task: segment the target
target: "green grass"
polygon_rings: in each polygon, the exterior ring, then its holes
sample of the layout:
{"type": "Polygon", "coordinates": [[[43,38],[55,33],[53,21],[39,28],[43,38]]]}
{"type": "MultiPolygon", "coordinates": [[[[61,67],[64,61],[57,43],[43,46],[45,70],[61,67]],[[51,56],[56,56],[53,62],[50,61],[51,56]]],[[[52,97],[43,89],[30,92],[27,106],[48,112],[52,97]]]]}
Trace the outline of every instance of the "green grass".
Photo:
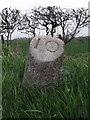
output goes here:
{"type": "Polygon", "coordinates": [[[78,40],[74,40],[74,41],[69,42],[71,43],[66,44],[65,48],[67,56],[68,55],[74,55],[72,56],[78,55],[83,53],[87,53],[88,49],[88,42],[85,40],[86,41],[82,40],[83,41],[78,40]]]}
{"type": "Polygon", "coordinates": [[[24,41],[19,41],[18,46],[18,51],[20,51],[16,53],[15,47],[17,42],[13,41],[12,43],[12,47],[8,49],[4,48],[3,51],[3,68],[2,81],[3,79],[2,86],[2,93],[3,99],[2,103],[3,107],[3,115],[2,113],[3,118],[86,118],[88,117],[88,113],[87,109],[88,105],[87,103],[87,99],[88,93],[87,95],[88,89],[88,77],[87,72],[88,68],[87,55],[87,42],[75,41],[74,41],[70,43],[65,46],[65,54],[61,70],[61,78],[57,86],[53,88],[50,90],[46,90],[33,86],[29,89],[25,89],[22,85],[22,80],[27,56],[28,48],[29,46],[28,41],[22,40],[24,41]]]}

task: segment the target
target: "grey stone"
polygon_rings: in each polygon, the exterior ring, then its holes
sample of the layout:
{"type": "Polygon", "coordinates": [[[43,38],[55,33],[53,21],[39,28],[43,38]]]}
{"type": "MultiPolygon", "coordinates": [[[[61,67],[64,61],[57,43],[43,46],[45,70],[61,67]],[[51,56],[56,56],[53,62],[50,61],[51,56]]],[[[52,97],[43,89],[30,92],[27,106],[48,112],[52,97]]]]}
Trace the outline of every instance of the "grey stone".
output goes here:
{"type": "Polygon", "coordinates": [[[29,51],[29,52],[26,65],[24,74],[23,83],[26,86],[34,84],[38,86],[49,87],[55,85],[59,79],[60,75],[60,69],[63,57],[64,51],[64,42],[61,40],[54,37],[44,36],[40,36],[33,38],[33,39],[30,44],[29,51]]]}

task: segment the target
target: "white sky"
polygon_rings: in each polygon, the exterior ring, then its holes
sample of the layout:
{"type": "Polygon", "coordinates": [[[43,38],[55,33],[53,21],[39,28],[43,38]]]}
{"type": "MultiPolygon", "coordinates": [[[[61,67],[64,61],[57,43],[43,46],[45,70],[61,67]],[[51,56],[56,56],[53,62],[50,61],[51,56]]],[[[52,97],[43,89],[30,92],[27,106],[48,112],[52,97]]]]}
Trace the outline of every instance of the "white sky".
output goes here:
{"type": "Polygon", "coordinates": [[[57,6],[61,6],[63,8],[74,8],[83,7],[88,8],[88,4],[89,0],[0,0],[0,12],[3,8],[8,7],[15,8],[21,10],[29,10],[35,7],[42,6],[49,6],[50,5],[51,6],[56,5],[57,6]]]}
{"type": "MultiPolygon", "coordinates": [[[[21,12],[28,12],[29,10],[35,8],[33,7],[44,6],[60,6],[62,8],[79,8],[83,7],[88,8],[88,3],[90,0],[0,0],[0,11],[4,8],[8,7],[9,9],[9,7],[19,9],[17,10],[21,10],[21,12]]],[[[15,33],[14,36],[19,37],[20,35],[20,33],[18,34],[15,33]]],[[[83,33],[86,34],[87,32],[86,28],[83,33]]]]}

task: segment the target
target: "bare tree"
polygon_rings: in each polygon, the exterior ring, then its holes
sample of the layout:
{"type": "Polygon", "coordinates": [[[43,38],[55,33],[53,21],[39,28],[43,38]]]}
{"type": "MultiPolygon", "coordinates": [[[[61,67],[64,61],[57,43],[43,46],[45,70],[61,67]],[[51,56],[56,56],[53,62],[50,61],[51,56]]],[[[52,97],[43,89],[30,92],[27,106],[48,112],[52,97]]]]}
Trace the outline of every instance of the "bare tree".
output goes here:
{"type": "MultiPolygon", "coordinates": [[[[35,8],[33,9],[33,13],[35,18],[41,26],[45,28],[46,30],[46,35],[50,35],[49,34],[53,37],[55,32],[56,32],[56,27],[58,26],[57,21],[58,17],[57,16],[57,7],[56,6],[50,7],[51,6],[43,7],[39,6],[41,7],[35,8]]],[[[40,27],[39,29],[41,29],[40,27]]]]}
{"type": "Polygon", "coordinates": [[[37,29],[41,30],[45,30],[46,31],[46,35],[51,35],[52,37],[55,36],[56,31],[57,27],[59,30],[58,34],[59,38],[63,40],[65,44],[66,44],[72,40],[80,31],[82,28],[86,26],[88,22],[88,18],[90,17],[88,14],[87,9],[83,8],[73,9],[61,9],[60,7],[54,6],[50,7],[52,6],[42,7],[40,5],[40,7],[32,9],[30,12],[31,13],[27,13],[21,16],[19,10],[8,8],[10,9],[5,8],[2,10],[0,16],[1,16],[0,28],[0,34],[2,33],[6,35],[7,37],[7,43],[10,38],[11,40],[11,36],[12,34],[18,26],[18,30],[19,30],[30,35],[34,37],[36,35],[36,31],[37,29]]]}
{"type": "Polygon", "coordinates": [[[4,8],[1,12],[0,14],[1,18],[1,23],[0,28],[1,30],[7,38],[7,45],[9,45],[9,40],[11,40],[12,33],[14,32],[18,25],[19,20],[20,18],[20,14],[19,10],[15,9],[10,9],[12,8],[7,9],[9,8],[4,8]]]}
{"type": "Polygon", "coordinates": [[[1,20],[0,23],[0,35],[2,43],[4,44],[4,38],[2,32],[3,34],[1,27],[1,20]]]}
{"type": "Polygon", "coordinates": [[[61,39],[63,40],[65,44],[71,41],[80,31],[83,27],[87,25],[88,19],[87,9],[81,8],[74,10],[76,9],[62,9],[59,7],[54,6],[50,7],[51,6],[43,7],[39,6],[41,7],[35,8],[33,10],[34,17],[38,22],[38,23],[46,29],[46,35],[49,35],[50,34],[53,38],[54,34],[55,32],[56,34],[56,28],[59,28],[60,29],[59,38],[63,38],[61,39]]]}
{"type": "Polygon", "coordinates": [[[3,21],[1,19],[1,15],[0,18],[0,35],[2,43],[2,44],[6,43],[4,42],[4,38],[5,30],[3,22],[2,24],[3,21]]]}
{"type": "Polygon", "coordinates": [[[42,30],[43,29],[44,30],[45,28],[46,32],[46,35],[50,34],[49,33],[49,26],[48,28],[49,23],[46,16],[44,15],[46,15],[45,12],[46,9],[40,6],[40,7],[32,9],[33,17],[38,23],[39,25],[39,29],[42,30]]]}
{"type": "Polygon", "coordinates": [[[28,34],[29,36],[29,34],[33,37],[35,37],[36,33],[36,28],[37,30],[38,23],[33,17],[31,13],[29,14],[31,15],[27,14],[29,15],[26,14],[22,15],[22,18],[19,24],[18,30],[23,32],[24,33],[28,34]]]}
{"type": "Polygon", "coordinates": [[[60,26],[62,30],[62,38],[65,44],[71,41],[80,31],[83,27],[87,26],[88,21],[88,17],[89,17],[87,13],[87,9],[81,8],[77,9],[78,10],[72,9],[67,11],[67,10],[66,8],[65,12],[61,12],[63,13],[62,18],[60,15],[60,18],[62,22],[61,21],[62,24],[60,26]]]}

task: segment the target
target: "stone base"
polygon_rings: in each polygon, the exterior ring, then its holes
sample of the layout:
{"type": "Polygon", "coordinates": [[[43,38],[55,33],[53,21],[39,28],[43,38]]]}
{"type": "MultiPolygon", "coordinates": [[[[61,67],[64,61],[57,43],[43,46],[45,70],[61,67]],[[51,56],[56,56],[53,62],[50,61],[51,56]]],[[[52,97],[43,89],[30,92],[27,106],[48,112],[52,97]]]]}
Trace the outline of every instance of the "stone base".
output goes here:
{"type": "Polygon", "coordinates": [[[42,42],[39,42],[38,48],[35,48],[35,44],[33,44],[36,42],[34,37],[34,41],[35,42],[30,44],[33,46],[30,46],[30,50],[29,52],[27,61],[24,74],[23,83],[26,86],[34,84],[38,86],[45,87],[49,87],[54,85],[57,84],[57,83],[60,78],[60,69],[63,57],[63,51],[64,53],[63,46],[64,45],[62,41],[58,39],[50,37],[46,37],[42,38],[44,37],[39,37],[41,41],[42,42]],[[48,42],[47,46],[45,46],[48,40],[48,38],[49,38],[49,42],[48,42]],[[46,41],[43,41],[44,38],[44,40],[47,38],[47,40],[46,41]],[[60,47],[61,45],[61,49],[57,47],[60,47]],[[54,42],[55,40],[55,44],[53,44],[54,42]],[[46,53],[48,54],[50,55],[46,55],[46,53]],[[44,47],[43,45],[44,43],[44,47]],[[50,43],[51,42],[53,43],[50,43]]]}

